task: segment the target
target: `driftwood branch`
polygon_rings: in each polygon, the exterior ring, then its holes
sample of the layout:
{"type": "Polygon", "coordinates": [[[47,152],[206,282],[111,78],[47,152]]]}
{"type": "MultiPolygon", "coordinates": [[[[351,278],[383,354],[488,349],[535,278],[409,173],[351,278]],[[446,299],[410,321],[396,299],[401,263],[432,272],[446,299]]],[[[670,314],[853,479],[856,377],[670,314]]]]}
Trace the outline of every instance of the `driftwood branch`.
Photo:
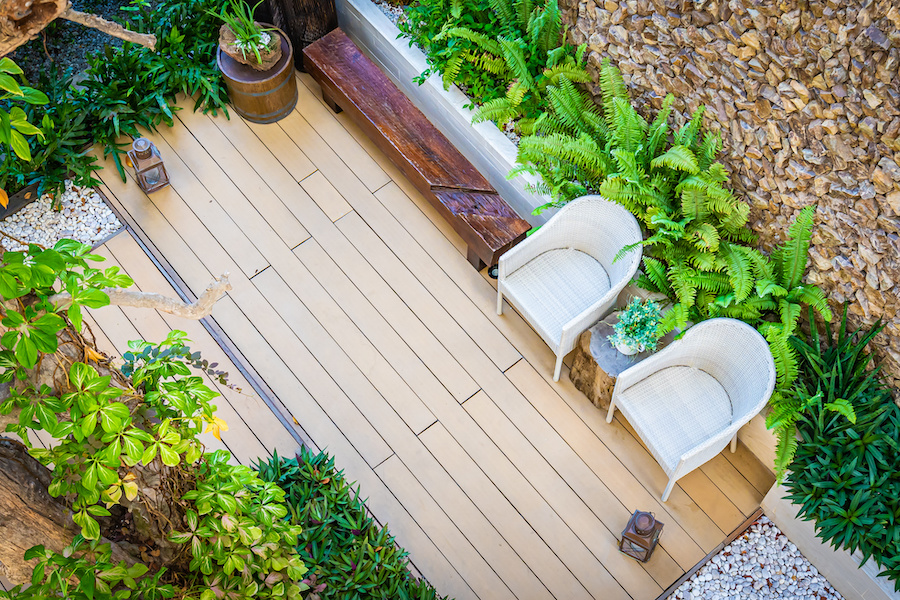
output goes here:
{"type": "MultiPolygon", "coordinates": [[[[112,305],[155,309],[188,319],[201,319],[211,314],[214,304],[228,291],[232,289],[227,272],[210,284],[207,288],[195,302],[189,304],[179,300],[155,293],[130,291],[117,288],[107,288],[103,291],[109,296],[112,305]]],[[[60,293],[52,296],[48,299],[62,311],[72,303],[71,296],[67,293],[60,293]]]]}
{"type": "Polygon", "coordinates": [[[93,28],[115,37],[147,47],[154,51],[157,40],[156,35],[135,32],[128,30],[116,23],[93,14],[87,13],[73,9],[71,3],[66,10],[59,16],[61,18],[75,22],[87,27],[93,28]]]}

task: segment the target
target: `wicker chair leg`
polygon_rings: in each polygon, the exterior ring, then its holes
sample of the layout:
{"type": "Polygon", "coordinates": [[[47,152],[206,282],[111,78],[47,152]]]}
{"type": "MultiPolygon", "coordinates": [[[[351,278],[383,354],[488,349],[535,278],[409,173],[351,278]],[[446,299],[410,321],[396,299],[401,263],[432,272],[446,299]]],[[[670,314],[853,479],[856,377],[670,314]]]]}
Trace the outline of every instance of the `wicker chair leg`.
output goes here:
{"type": "Polygon", "coordinates": [[[502,316],[503,312],[503,297],[502,293],[498,288],[497,305],[497,314],[502,316]]]}
{"type": "Polygon", "coordinates": [[[661,498],[661,502],[666,502],[676,482],[676,478],[670,478],[666,488],[665,489],[661,498]]]}
{"type": "Polygon", "coordinates": [[[737,431],[731,441],[730,449],[731,453],[735,453],[737,448],[738,436],[737,431]]]}
{"type": "Polygon", "coordinates": [[[611,398],[607,416],[606,421],[607,423],[611,423],[614,417],[615,409],[615,397],[611,398]]]}
{"type": "Polygon", "coordinates": [[[560,353],[557,357],[554,374],[553,379],[554,382],[558,382],[560,376],[564,355],[560,353]]]}

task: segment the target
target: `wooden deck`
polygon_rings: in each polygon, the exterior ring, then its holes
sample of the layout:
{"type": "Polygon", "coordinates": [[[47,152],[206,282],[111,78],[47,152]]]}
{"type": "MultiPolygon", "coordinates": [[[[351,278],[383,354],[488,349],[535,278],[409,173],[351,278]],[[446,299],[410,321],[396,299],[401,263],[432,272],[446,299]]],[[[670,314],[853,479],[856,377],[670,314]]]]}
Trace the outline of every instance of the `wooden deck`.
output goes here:
{"type": "MultiPolygon", "coordinates": [[[[493,284],[466,262],[463,243],[356,127],[324,106],[312,79],[301,75],[298,108],[281,123],[263,126],[181,111],[175,126],[150,137],[161,148],[173,185],[148,197],[131,181],[123,184],[111,166],[101,172],[107,197],[131,224],[140,240],[167,263],[192,295],[200,294],[214,275],[229,271],[235,289],[214,308],[215,322],[272,394],[279,417],[254,395],[223,390],[222,415],[232,428],[222,440],[242,463],[276,450],[288,455],[304,435],[336,457],[337,464],[359,483],[372,511],[410,552],[416,568],[442,592],[458,599],[653,599],[716,546],[757,507],[773,478],[742,446],[736,455],[724,454],[683,479],[664,505],[658,501],[667,477],[620,417],[612,424],[563,376],[557,385],[550,380],[555,356],[512,309],[497,317],[493,284]],[[633,509],[652,510],[665,525],[660,548],[646,566],[617,553],[616,539],[633,509]]],[[[100,331],[114,348],[133,337],[160,339],[171,326],[187,330],[205,356],[226,358],[200,324],[110,307],[94,312],[100,331]]],[[[120,235],[101,250],[133,276],[140,288],[172,293],[168,283],[128,235],[120,235]]]]}

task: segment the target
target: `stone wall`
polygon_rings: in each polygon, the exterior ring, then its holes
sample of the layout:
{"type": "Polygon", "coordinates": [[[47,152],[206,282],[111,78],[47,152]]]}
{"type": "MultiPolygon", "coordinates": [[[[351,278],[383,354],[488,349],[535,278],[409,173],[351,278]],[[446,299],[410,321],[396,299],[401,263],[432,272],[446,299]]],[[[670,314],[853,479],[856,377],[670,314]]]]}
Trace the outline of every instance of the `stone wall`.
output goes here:
{"type": "Polygon", "coordinates": [[[656,112],[667,92],[675,94],[679,123],[700,104],[706,105],[706,126],[721,133],[724,145],[722,159],[731,172],[734,190],[752,204],[751,222],[765,250],[782,240],[794,215],[804,206],[819,203],[808,280],[821,285],[836,305],[849,300],[854,321],[870,323],[881,317],[888,326],[878,340],[887,372],[900,382],[900,198],[900,0],[561,0],[571,42],[589,44],[589,64],[595,75],[602,57],[610,56],[623,73],[637,107],[647,116],[656,112]]]}

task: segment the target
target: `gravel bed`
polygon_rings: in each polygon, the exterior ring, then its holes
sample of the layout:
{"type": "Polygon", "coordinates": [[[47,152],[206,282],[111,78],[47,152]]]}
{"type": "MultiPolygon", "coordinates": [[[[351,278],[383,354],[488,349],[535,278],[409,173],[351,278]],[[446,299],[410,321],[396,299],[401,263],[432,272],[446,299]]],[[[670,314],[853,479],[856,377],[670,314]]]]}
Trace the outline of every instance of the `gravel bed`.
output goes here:
{"type": "MultiPolygon", "coordinates": [[[[52,199],[46,194],[0,222],[0,230],[25,242],[36,243],[46,247],[51,247],[59,240],[65,238],[74,239],[93,246],[122,227],[117,217],[96,191],[91,188],[82,188],[66,181],[66,191],[62,194],[60,211],[52,209],[52,199]]],[[[0,245],[6,250],[23,250],[23,246],[4,236],[0,240],[0,245]]]]}
{"type": "Polygon", "coordinates": [[[669,600],[845,600],[774,524],[766,516],[762,516],[741,536],[722,550],[671,595],[669,600]]]}
{"type": "Polygon", "coordinates": [[[405,12],[403,7],[394,5],[382,0],[375,0],[374,3],[391,21],[394,25],[398,25],[400,21],[405,19],[405,12]]]}

